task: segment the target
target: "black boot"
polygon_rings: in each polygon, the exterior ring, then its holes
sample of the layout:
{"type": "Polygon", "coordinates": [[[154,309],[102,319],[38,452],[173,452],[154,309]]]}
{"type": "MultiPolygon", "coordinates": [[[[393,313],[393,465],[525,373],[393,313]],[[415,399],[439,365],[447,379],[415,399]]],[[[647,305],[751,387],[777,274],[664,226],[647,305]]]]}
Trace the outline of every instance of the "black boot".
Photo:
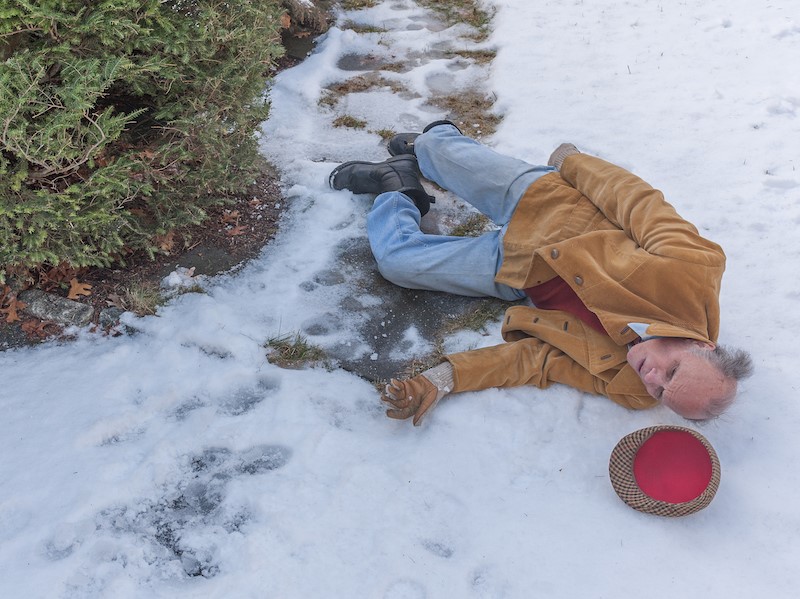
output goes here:
{"type": "MultiPolygon", "coordinates": [[[[391,138],[387,145],[387,149],[392,156],[407,154],[415,155],[414,146],[415,139],[420,135],[417,133],[400,133],[391,138]]],[[[424,128],[423,133],[438,125],[449,124],[459,129],[454,123],[448,120],[438,120],[429,124],[424,128]]],[[[458,133],[461,133],[460,128],[458,133]]]]}
{"type": "Polygon", "coordinates": [[[404,154],[379,163],[374,163],[363,161],[353,161],[344,163],[335,168],[329,175],[329,182],[331,187],[338,190],[347,189],[355,193],[367,193],[378,194],[390,191],[399,191],[411,198],[423,217],[429,210],[430,204],[436,200],[425,191],[420,181],[420,174],[415,156],[404,154]]]}
{"type": "Polygon", "coordinates": [[[388,152],[393,156],[403,155],[404,154],[415,155],[414,146],[415,139],[420,135],[417,133],[401,133],[392,137],[389,141],[387,145],[388,152]]]}

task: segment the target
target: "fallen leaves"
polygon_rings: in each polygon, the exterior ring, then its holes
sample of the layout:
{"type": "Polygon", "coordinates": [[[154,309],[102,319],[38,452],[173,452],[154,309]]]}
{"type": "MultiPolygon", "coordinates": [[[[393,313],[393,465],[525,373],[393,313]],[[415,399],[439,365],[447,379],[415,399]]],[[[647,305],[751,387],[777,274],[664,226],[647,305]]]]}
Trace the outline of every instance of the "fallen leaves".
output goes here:
{"type": "Polygon", "coordinates": [[[7,323],[10,324],[22,320],[18,313],[21,310],[25,308],[26,304],[18,300],[15,293],[12,292],[10,287],[5,285],[0,296],[0,314],[4,315],[7,323]]]}
{"type": "Polygon", "coordinates": [[[26,315],[24,321],[20,312],[27,306],[17,298],[17,293],[12,290],[10,286],[6,285],[0,288],[0,315],[4,316],[6,324],[21,323],[17,326],[30,338],[37,339],[44,339],[59,332],[60,328],[56,323],[40,320],[26,315]]]}
{"type": "Polygon", "coordinates": [[[160,250],[168,255],[172,253],[175,248],[176,239],[175,238],[176,234],[176,230],[172,230],[167,233],[163,235],[159,235],[154,237],[154,243],[158,246],[160,250]]]}
{"type": "Polygon", "coordinates": [[[23,323],[21,326],[22,331],[31,338],[44,339],[59,332],[60,328],[57,324],[48,321],[34,320],[30,320],[23,323]]]}
{"type": "Polygon", "coordinates": [[[119,293],[113,292],[108,294],[107,298],[105,301],[106,307],[114,307],[119,308],[123,310],[127,310],[127,303],[123,297],[119,293]]]}
{"type": "Polygon", "coordinates": [[[34,286],[46,291],[50,291],[57,289],[65,288],[67,283],[71,279],[79,277],[84,270],[73,267],[64,262],[56,266],[50,267],[44,267],[37,272],[38,283],[34,286]]]}
{"type": "Polygon", "coordinates": [[[249,229],[249,227],[239,224],[241,213],[237,210],[229,211],[231,210],[226,210],[221,218],[222,224],[225,225],[225,234],[229,237],[241,236],[247,233],[249,229]]]}
{"type": "Polygon", "coordinates": [[[81,296],[87,296],[91,295],[92,286],[88,284],[84,283],[80,283],[77,278],[72,278],[70,281],[70,288],[68,293],[67,298],[71,300],[77,300],[81,296]]]}
{"type": "Polygon", "coordinates": [[[221,218],[222,222],[226,224],[238,224],[238,222],[240,217],[240,213],[237,209],[232,211],[225,211],[221,218]]]}
{"type": "Polygon", "coordinates": [[[240,225],[241,226],[236,226],[226,230],[226,235],[231,236],[236,236],[243,235],[250,229],[246,226],[240,225]]]}

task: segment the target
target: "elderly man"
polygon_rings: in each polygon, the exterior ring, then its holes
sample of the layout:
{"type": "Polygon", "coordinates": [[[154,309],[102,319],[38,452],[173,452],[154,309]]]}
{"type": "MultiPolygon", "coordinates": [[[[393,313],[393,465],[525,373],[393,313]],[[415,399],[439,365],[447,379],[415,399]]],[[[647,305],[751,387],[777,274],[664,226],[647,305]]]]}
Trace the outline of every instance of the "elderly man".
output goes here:
{"type": "Polygon", "coordinates": [[[388,143],[392,158],[380,163],[356,161],[340,165],[329,175],[332,188],[379,194],[367,219],[368,238],[382,276],[400,286],[475,296],[492,296],[507,300],[530,299],[532,304],[508,308],[502,326],[503,345],[448,355],[445,362],[409,380],[391,380],[383,399],[392,405],[386,414],[394,418],[412,418],[415,425],[447,393],[532,384],[542,388],[559,382],[589,393],[601,394],[626,407],[639,410],[662,403],[687,419],[706,419],[720,415],[733,400],[738,382],[753,369],[748,353],[718,346],[720,285],[726,258],[720,246],[700,236],[695,227],[680,217],[659,191],[625,170],[563,143],[552,155],[548,166],[536,166],[499,154],[464,135],[448,120],[430,123],[421,134],[399,134],[388,143]],[[469,202],[501,228],[472,239],[421,233],[419,222],[433,201],[420,183],[420,174],[469,202]]]}

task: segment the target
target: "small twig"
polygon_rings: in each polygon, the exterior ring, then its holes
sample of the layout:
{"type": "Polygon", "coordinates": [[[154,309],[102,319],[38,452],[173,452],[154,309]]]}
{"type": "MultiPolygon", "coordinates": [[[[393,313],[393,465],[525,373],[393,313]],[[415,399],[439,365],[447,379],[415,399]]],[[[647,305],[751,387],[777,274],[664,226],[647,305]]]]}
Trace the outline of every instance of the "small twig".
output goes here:
{"type": "Polygon", "coordinates": [[[42,27],[27,27],[29,28],[9,32],[0,34],[0,38],[9,37],[22,33],[28,33],[38,31],[43,31],[42,27]]]}

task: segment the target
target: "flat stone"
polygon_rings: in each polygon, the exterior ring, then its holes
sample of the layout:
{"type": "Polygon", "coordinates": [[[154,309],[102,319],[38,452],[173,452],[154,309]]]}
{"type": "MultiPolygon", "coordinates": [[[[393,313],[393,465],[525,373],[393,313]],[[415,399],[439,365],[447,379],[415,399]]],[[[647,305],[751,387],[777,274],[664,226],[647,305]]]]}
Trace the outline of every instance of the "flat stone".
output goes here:
{"type": "Polygon", "coordinates": [[[102,329],[113,327],[119,324],[121,315],[125,312],[123,309],[116,307],[109,307],[100,311],[99,318],[99,324],[102,329]]]}
{"type": "Polygon", "coordinates": [[[85,326],[91,321],[94,311],[92,306],[64,298],[60,296],[44,292],[40,290],[29,290],[21,293],[19,299],[26,304],[25,312],[39,319],[54,322],[62,326],[85,326]]]}

